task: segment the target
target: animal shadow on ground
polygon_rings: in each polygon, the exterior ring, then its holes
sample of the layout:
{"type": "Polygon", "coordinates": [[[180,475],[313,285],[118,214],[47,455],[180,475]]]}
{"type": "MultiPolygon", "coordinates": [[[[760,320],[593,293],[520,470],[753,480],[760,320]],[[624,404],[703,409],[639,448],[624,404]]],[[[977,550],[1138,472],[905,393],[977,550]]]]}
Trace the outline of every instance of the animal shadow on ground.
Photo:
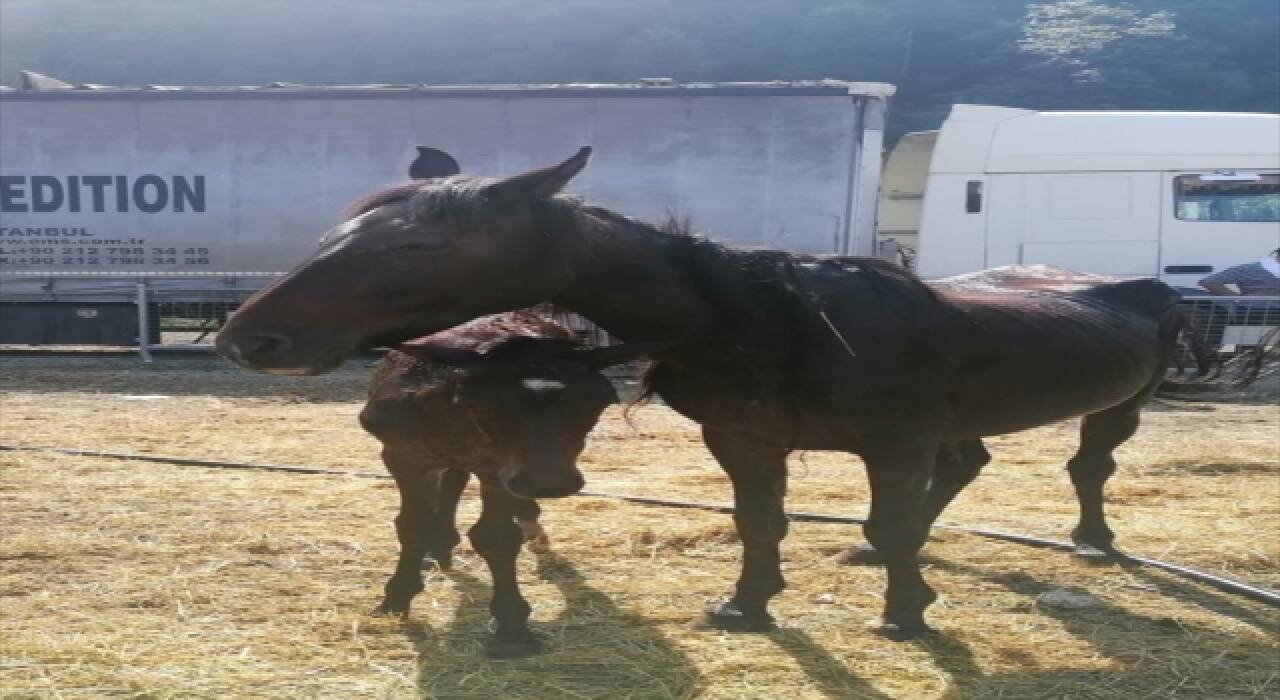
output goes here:
{"type": "Polygon", "coordinates": [[[1195,475],[1228,476],[1238,474],[1250,475],[1255,474],[1273,474],[1277,470],[1274,462],[1251,461],[1193,462],[1174,461],[1150,466],[1143,469],[1147,473],[1155,473],[1181,475],[1191,474],[1195,475]]]}
{"type": "Polygon", "coordinates": [[[588,585],[584,576],[568,561],[552,551],[536,552],[538,577],[553,584],[564,597],[564,610],[553,620],[533,622],[531,626],[543,639],[546,649],[540,654],[517,660],[490,660],[483,655],[482,643],[488,632],[490,583],[458,567],[446,574],[458,589],[461,599],[448,626],[436,631],[415,617],[405,623],[407,633],[419,655],[418,688],[423,698],[540,698],[561,697],[590,698],[693,698],[704,690],[703,678],[692,662],[665,637],[654,622],[620,609],[606,594],[588,585]]]}
{"type": "Polygon", "coordinates": [[[1264,614],[1185,583],[1165,578],[1136,566],[1130,571],[1159,594],[1198,604],[1211,611],[1243,622],[1257,629],[1263,635],[1237,634],[1171,617],[1152,617],[1100,600],[1095,606],[1077,610],[1038,603],[1038,597],[1059,588],[1082,594],[1086,591],[1044,582],[1024,572],[995,572],[952,562],[936,562],[935,567],[989,581],[1028,598],[1026,604],[1014,607],[1013,612],[1048,616],[1058,621],[1067,633],[1089,644],[1098,656],[1113,662],[1108,667],[1045,667],[1052,650],[1027,654],[1024,671],[994,675],[984,675],[965,646],[945,633],[935,633],[915,642],[933,657],[936,665],[951,676],[953,684],[944,697],[957,699],[980,696],[1019,697],[1065,697],[1077,690],[1089,689],[1081,697],[1243,697],[1256,694],[1274,672],[1276,624],[1264,614]]]}
{"type": "Polygon", "coordinates": [[[1134,581],[1149,588],[1159,595],[1195,604],[1220,616],[1231,618],[1250,626],[1275,639],[1280,639],[1280,614],[1266,619],[1257,609],[1241,603],[1242,599],[1223,592],[1218,592],[1196,586],[1167,573],[1134,563],[1119,563],[1134,581]]]}
{"type": "Polygon", "coordinates": [[[849,672],[846,666],[829,652],[818,645],[805,631],[792,628],[782,628],[768,633],[771,641],[792,657],[803,671],[827,697],[839,699],[850,698],[877,700],[891,697],[877,690],[866,681],[849,672]]]}

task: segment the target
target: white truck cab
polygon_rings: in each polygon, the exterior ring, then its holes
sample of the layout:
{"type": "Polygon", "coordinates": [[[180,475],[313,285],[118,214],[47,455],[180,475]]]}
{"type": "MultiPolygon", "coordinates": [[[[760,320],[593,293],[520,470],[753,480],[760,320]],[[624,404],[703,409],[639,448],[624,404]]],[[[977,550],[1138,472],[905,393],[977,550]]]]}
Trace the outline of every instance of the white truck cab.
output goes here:
{"type": "Polygon", "coordinates": [[[956,105],[939,131],[905,135],[888,159],[880,201],[880,238],[916,251],[916,271],[930,279],[1004,265],[1041,263],[1089,272],[1131,277],[1158,277],[1175,286],[1191,288],[1208,273],[1261,258],[1280,246],[1280,114],[1111,111],[1043,112],[994,106],[956,105]]]}

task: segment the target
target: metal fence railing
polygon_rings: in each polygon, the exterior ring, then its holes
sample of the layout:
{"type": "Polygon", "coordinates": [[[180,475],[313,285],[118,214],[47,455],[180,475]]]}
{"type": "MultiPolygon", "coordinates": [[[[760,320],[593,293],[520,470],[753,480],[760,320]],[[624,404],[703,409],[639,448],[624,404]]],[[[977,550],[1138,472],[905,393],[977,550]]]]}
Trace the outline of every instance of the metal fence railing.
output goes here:
{"type": "Polygon", "coordinates": [[[46,272],[34,273],[13,272],[0,274],[0,318],[7,327],[0,329],[0,342],[6,349],[38,347],[47,351],[82,347],[133,348],[144,361],[150,361],[153,349],[193,350],[212,349],[216,331],[247,296],[281,273],[200,273],[126,272],[104,273],[46,272]]]}
{"type": "MultiPolygon", "coordinates": [[[[9,333],[0,332],[0,348],[58,351],[89,346],[100,348],[133,348],[144,362],[150,362],[153,351],[212,351],[218,330],[249,295],[284,273],[208,273],[199,275],[151,273],[0,273],[0,326],[9,324],[9,333]]],[[[548,307],[546,311],[571,330],[579,341],[592,347],[615,342],[601,329],[577,314],[548,307]]]]}
{"type": "Polygon", "coordinates": [[[1199,335],[1207,347],[1221,354],[1233,354],[1266,342],[1274,342],[1273,329],[1280,324],[1280,296],[1219,296],[1207,295],[1184,295],[1182,303],[1188,314],[1188,319],[1192,329],[1199,335]],[[1273,340],[1267,340],[1270,333],[1273,340]]]}

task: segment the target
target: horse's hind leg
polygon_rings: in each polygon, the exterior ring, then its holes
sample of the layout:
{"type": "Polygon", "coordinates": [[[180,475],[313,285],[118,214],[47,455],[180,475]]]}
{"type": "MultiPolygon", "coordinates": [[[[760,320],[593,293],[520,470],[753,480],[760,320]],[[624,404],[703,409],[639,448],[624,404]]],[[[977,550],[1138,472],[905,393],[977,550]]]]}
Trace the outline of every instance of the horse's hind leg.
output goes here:
{"type": "Polygon", "coordinates": [[[1131,400],[1110,409],[1083,417],[1081,429],[1081,441],[1077,452],[1068,462],[1068,471],[1076,491],[1080,507],[1080,522],[1071,534],[1081,554],[1088,554],[1090,549],[1106,553],[1113,552],[1114,533],[1105,522],[1103,490],[1106,483],[1116,469],[1116,463],[1111,453],[1134,434],[1140,423],[1140,408],[1145,396],[1140,400],[1131,400]]]}
{"type": "Polygon", "coordinates": [[[456,515],[461,496],[470,478],[470,473],[456,469],[446,469],[438,473],[437,501],[434,506],[426,532],[428,542],[427,554],[441,570],[449,570],[452,565],[452,551],[462,541],[456,526],[456,515]]]}
{"type": "MultiPolygon", "coordinates": [[[[928,489],[924,497],[923,515],[926,533],[946,507],[964,488],[976,478],[982,469],[990,460],[990,456],[980,439],[944,443],[939,447],[928,489]]],[[[841,564],[881,564],[883,559],[871,543],[863,543],[849,548],[837,554],[832,560],[841,564]]]]}

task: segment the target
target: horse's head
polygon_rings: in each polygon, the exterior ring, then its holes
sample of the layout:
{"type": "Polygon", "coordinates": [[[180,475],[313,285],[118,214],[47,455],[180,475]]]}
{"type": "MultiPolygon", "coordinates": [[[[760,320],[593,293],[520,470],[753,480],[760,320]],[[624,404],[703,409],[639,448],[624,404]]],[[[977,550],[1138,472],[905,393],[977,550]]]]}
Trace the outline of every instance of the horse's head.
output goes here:
{"type": "Polygon", "coordinates": [[[585,148],[561,164],[502,179],[456,177],[408,184],[380,192],[353,206],[346,221],[323,236],[315,253],[280,280],[254,295],[235,313],[217,336],[218,351],[243,367],[284,374],[316,374],[335,369],[350,353],[442,330],[481,315],[523,307],[553,297],[570,284],[571,254],[557,238],[541,234],[539,217],[550,215],[544,204],[586,166],[591,149],[585,148]]]}

